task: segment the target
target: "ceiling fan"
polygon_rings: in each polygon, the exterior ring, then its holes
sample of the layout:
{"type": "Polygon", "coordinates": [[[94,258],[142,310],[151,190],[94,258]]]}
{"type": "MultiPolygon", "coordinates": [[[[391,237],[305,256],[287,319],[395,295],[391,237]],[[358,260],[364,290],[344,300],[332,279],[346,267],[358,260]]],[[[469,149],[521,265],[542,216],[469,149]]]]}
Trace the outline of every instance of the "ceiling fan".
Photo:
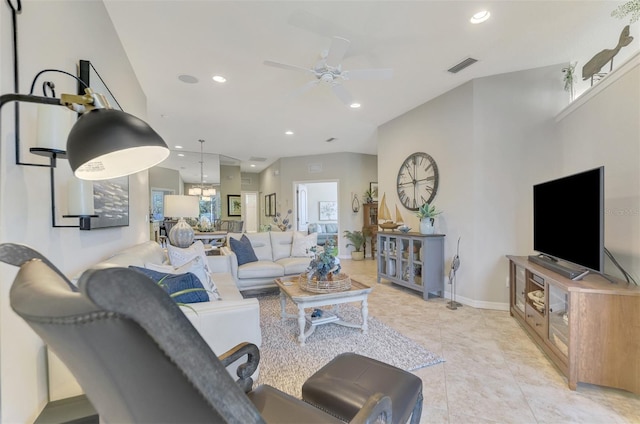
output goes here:
{"type": "Polygon", "coordinates": [[[265,65],[290,70],[298,71],[312,74],[316,78],[304,85],[292,93],[293,96],[297,96],[320,84],[325,84],[329,86],[334,94],[345,104],[350,105],[354,102],[350,92],[340,83],[344,80],[379,80],[392,78],[393,74],[393,69],[387,68],[348,70],[343,70],[341,63],[350,45],[350,41],[342,37],[334,36],[329,49],[321,53],[320,59],[312,68],[308,68],[267,60],[263,61],[265,65]]]}

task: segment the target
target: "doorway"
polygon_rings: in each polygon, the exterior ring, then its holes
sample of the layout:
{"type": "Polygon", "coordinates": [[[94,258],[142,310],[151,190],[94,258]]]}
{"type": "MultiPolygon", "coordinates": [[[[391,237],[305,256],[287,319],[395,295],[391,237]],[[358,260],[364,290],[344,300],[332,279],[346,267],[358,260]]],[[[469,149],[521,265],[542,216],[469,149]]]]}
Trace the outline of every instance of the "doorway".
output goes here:
{"type": "Polygon", "coordinates": [[[338,181],[307,181],[303,182],[294,182],[294,186],[296,203],[296,230],[307,232],[310,225],[329,224],[337,228],[339,227],[338,181]]]}
{"type": "Polygon", "coordinates": [[[258,200],[258,192],[243,191],[241,194],[242,199],[241,218],[244,222],[243,232],[257,232],[258,230],[259,215],[258,200]]]}

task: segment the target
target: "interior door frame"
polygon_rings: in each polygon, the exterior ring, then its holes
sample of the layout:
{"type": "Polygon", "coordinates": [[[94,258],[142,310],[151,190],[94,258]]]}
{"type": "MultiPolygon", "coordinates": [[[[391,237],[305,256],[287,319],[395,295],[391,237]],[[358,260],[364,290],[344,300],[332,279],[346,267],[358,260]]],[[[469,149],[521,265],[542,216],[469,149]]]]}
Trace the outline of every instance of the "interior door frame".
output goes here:
{"type": "Polygon", "coordinates": [[[241,191],[241,200],[242,204],[241,213],[241,218],[244,222],[243,228],[243,232],[248,232],[249,218],[246,214],[247,214],[246,200],[248,194],[254,195],[256,203],[255,210],[255,216],[251,217],[254,220],[256,229],[255,228],[255,232],[257,232],[259,228],[260,224],[260,193],[257,191],[253,191],[250,190],[246,191],[241,191]]]}
{"type": "MultiPolygon", "coordinates": [[[[340,181],[337,179],[323,179],[321,180],[301,180],[293,181],[292,186],[292,195],[294,206],[293,210],[295,211],[296,228],[297,228],[298,218],[297,212],[298,210],[298,200],[297,191],[298,185],[308,185],[316,183],[336,183],[336,200],[338,208],[338,217],[337,221],[338,229],[338,234],[341,234],[340,230],[341,220],[341,206],[342,202],[340,200],[340,181]]],[[[338,249],[340,250],[341,239],[342,238],[338,237],[338,249]]]]}

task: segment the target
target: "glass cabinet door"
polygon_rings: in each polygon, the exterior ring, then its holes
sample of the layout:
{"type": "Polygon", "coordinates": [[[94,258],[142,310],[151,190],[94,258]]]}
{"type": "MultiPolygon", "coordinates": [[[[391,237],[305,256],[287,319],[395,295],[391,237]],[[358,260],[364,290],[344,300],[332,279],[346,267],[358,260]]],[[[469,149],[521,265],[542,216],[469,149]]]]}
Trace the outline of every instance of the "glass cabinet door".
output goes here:
{"type": "Polygon", "coordinates": [[[402,272],[399,278],[405,282],[414,285],[422,286],[422,269],[419,255],[422,247],[422,241],[417,239],[409,238],[405,238],[401,240],[401,255],[400,262],[402,266],[402,272]]]}
{"type": "Polygon", "coordinates": [[[516,308],[524,314],[525,312],[525,281],[526,283],[525,269],[524,267],[515,265],[515,271],[514,304],[516,308]]]}
{"type": "Polygon", "coordinates": [[[569,335],[569,311],[568,292],[554,285],[549,285],[549,329],[548,340],[566,357],[568,357],[569,335]]]}

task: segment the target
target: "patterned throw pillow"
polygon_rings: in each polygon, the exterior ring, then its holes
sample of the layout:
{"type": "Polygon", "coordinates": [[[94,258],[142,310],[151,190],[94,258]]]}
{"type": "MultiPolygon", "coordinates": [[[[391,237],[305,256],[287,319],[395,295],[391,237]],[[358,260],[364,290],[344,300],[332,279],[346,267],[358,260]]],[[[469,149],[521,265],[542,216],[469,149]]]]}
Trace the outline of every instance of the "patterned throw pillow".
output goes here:
{"type": "Polygon", "coordinates": [[[162,265],[151,263],[146,263],[144,268],[156,271],[171,274],[181,274],[189,272],[194,274],[199,279],[201,283],[206,289],[209,296],[209,300],[215,301],[216,300],[221,300],[218,290],[208,271],[205,267],[201,257],[197,256],[189,262],[181,266],[177,267],[170,265],[162,265]]]}
{"type": "Polygon", "coordinates": [[[313,257],[314,253],[310,250],[312,247],[317,245],[317,237],[318,233],[313,233],[306,235],[305,233],[296,231],[293,235],[293,241],[291,251],[291,257],[313,257]]]}
{"type": "Polygon", "coordinates": [[[179,267],[191,261],[197,256],[201,257],[205,268],[209,271],[207,264],[206,254],[204,249],[204,245],[201,240],[198,240],[187,248],[181,248],[170,245],[167,246],[167,251],[170,262],[174,267],[179,267]]]}
{"type": "Polygon", "coordinates": [[[246,263],[259,261],[254,251],[250,241],[244,234],[240,240],[233,238],[229,238],[231,250],[236,254],[237,258],[238,265],[242,265],[246,263]]]}
{"type": "Polygon", "coordinates": [[[200,281],[194,274],[189,272],[184,274],[175,274],[159,272],[145,268],[133,266],[129,266],[129,268],[150,278],[156,283],[160,283],[161,287],[170,295],[184,290],[193,289],[202,289],[197,291],[182,294],[171,298],[178,303],[196,303],[209,301],[209,298],[200,281]]]}

